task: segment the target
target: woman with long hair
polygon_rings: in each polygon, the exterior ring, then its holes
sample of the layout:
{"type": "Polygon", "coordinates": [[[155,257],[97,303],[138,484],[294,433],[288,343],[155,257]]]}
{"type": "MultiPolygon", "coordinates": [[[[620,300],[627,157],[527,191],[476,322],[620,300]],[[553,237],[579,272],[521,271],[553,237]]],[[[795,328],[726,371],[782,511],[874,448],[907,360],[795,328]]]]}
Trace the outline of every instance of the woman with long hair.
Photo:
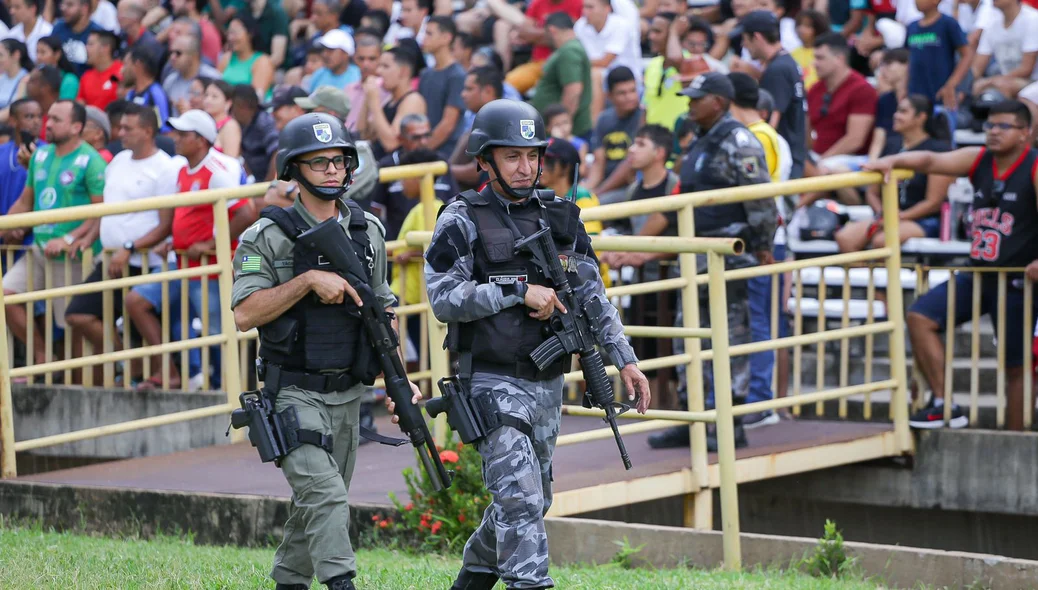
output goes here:
{"type": "Polygon", "coordinates": [[[79,78],[74,67],[65,54],[61,38],[51,35],[40,39],[37,44],[37,66],[50,65],[58,68],[63,73],[61,86],[59,92],[59,100],[75,100],[78,94],[79,86],[79,78]]]}
{"type": "Polygon", "coordinates": [[[227,50],[221,59],[218,68],[222,73],[224,81],[233,86],[239,84],[248,84],[254,87],[262,101],[267,96],[272,87],[275,68],[269,56],[255,49],[253,40],[259,38],[259,26],[251,15],[239,12],[232,17],[227,30],[227,50]]]}
{"type": "Polygon", "coordinates": [[[236,158],[241,155],[241,148],[242,130],[239,124],[230,114],[232,102],[232,87],[226,80],[211,80],[205,88],[205,92],[202,101],[204,110],[213,118],[217,125],[218,134],[216,143],[214,147],[226,155],[236,158]]]}
{"type": "MultiPolygon", "coordinates": [[[[899,205],[899,239],[901,244],[911,238],[937,238],[940,233],[940,211],[954,178],[942,175],[917,173],[913,177],[901,182],[899,205]]],[[[923,95],[913,94],[901,99],[894,117],[894,133],[888,139],[883,156],[906,151],[927,151],[942,152],[950,150],[948,122],[943,114],[934,115],[932,102],[923,95]]],[[[835,238],[842,252],[853,252],[863,250],[867,245],[874,248],[883,247],[885,238],[882,229],[882,207],[878,186],[870,186],[865,197],[876,213],[876,220],[848,223],[836,233],[835,238]]]]}
{"type": "Polygon", "coordinates": [[[0,121],[6,121],[8,116],[8,106],[16,100],[25,96],[29,73],[34,67],[24,43],[9,38],[0,41],[0,110],[0,121]]]}

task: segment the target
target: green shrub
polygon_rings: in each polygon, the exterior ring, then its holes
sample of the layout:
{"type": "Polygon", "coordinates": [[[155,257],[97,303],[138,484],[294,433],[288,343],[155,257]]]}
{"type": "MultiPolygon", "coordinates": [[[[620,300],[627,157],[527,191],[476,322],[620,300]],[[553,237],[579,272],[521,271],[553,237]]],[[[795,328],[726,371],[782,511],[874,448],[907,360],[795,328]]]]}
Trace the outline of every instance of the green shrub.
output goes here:
{"type": "Polygon", "coordinates": [[[446,449],[438,447],[440,458],[447,469],[454,471],[452,486],[436,493],[428,476],[423,469],[406,468],[403,473],[410,500],[406,505],[392,491],[389,496],[398,512],[396,519],[379,514],[374,517],[372,540],[378,543],[388,538],[396,541],[399,546],[426,551],[449,551],[460,552],[467,540],[479,525],[484,511],[492,499],[483,483],[481,458],[474,447],[455,442],[452,432],[448,438],[446,449]]]}
{"type": "Polygon", "coordinates": [[[818,542],[812,554],[806,555],[799,564],[812,576],[834,579],[842,576],[853,575],[852,571],[856,564],[856,559],[848,556],[844,547],[842,534],[837,528],[836,523],[827,519],[825,524],[823,536],[818,542]]]}

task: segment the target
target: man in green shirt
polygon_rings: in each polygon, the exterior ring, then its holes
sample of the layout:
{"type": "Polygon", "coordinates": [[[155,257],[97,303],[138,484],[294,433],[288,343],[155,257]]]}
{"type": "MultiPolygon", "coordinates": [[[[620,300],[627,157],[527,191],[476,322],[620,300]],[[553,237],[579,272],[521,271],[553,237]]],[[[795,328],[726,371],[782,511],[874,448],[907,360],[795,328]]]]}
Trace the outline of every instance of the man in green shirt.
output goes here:
{"type": "MultiPolygon", "coordinates": [[[[29,163],[25,189],[7,214],[41,211],[103,202],[105,162],[95,149],[82,140],[81,136],[86,120],[84,105],[68,100],[59,100],[50,107],[46,124],[46,138],[51,143],[34,150],[29,163]]],[[[26,231],[32,228],[34,240],[28,255],[20,258],[3,278],[3,287],[5,295],[27,292],[31,272],[33,290],[45,289],[45,278],[49,272],[52,287],[66,286],[66,263],[71,269],[71,285],[82,282],[82,263],[77,259],[84,250],[99,252],[99,219],[40,225],[2,232],[6,243],[21,243],[26,231]],[[70,260],[66,260],[66,254],[71,254],[70,260]]],[[[5,305],[7,324],[16,338],[25,343],[28,327],[26,305],[5,305]]],[[[45,340],[38,326],[34,326],[34,363],[45,363],[45,340]]],[[[61,329],[65,327],[65,298],[57,298],[53,300],[54,321],[61,329]]]]}
{"type": "Polygon", "coordinates": [[[542,75],[536,87],[531,104],[541,112],[550,105],[558,103],[563,105],[573,119],[573,134],[589,141],[592,125],[590,114],[590,107],[592,95],[590,60],[573,30],[574,21],[566,12],[558,12],[550,15],[545,19],[545,28],[555,50],[545,63],[542,75]]]}

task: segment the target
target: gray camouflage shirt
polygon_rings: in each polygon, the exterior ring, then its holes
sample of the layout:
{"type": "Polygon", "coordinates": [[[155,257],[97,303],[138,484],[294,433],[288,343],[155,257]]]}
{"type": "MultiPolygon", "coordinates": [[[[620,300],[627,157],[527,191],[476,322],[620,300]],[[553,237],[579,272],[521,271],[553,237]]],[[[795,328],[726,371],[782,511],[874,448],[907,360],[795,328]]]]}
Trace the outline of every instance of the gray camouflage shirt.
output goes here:
{"type": "MultiPolygon", "coordinates": [[[[524,299],[510,286],[476,282],[473,278],[474,260],[473,252],[477,238],[477,228],[467,212],[468,205],[459,199],[447,206],[438,218],[426,259],[425,271],[429,302],[436,318],[445,323],[470,322],[493,315],[508,307],[524,304],[524,299]]],[[[599,343],[619,369],[638,360],[623,333],[623,327],[617,311],[606,297],[597,262],[589,255],[569,254],[568,269],[579,277],[572,285],[579,300],[583,303],[596,296],[601,301],[602,313],[597,320],[599,343]]],[[[582,222],[578,231],[585,233],[582,222]]]]}

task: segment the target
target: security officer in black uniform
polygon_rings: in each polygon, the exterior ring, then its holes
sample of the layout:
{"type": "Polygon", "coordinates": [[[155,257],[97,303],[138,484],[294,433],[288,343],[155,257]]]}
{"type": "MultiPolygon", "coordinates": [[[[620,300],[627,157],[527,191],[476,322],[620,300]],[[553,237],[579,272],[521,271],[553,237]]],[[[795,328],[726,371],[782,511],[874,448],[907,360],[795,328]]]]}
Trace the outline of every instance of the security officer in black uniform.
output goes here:
{"type": "MultiPolygon", "coordinates": [[[[734,97],[734,88],[728,76],[711,72],[696,77],[682,93],[690,98],[690,118],[697,124],[696,139],[680,163],[679,194],[764,183],[770,180],[763,149],[753,133],[731,116],[729,106],[734,97]]],[[[745,254],[726,257],[726,269],[741,268],[772,262],[772,243],[776,229],[777,209],[774,199],[768,198],[735,203],[694,208],[695,235],[699,237],[738,237],[745,241],[747,248],[745,254]]],[[[727,285],[728,323],[731,346],[750,342],[748,294],[746,281],[729,281],[727,285]]],[[[750,372],[749,356],[732,356],[732,394],[736,403],[743,401],[749,392],[750,372]]],[[[689,430],[687,426],[676,426],[649,436],[649,444],[654,448],[689,446],[689,430]]],[[[705,287],[700,293],[700,321],[705,326],[710,325],[705,287]]],[[[712,367],[708,364],[704,369],[704,384],[709,406],[712,399],[712,367]]],[[[740,420],[736,418],[736,447],[744,447],[748,443],[740,420]]],[[[716,437],[712,431],[708,437],[708,450],[716,451],[716,437]]],[[[705,271],[705,257],[699,256],[698,271],[705,271]]],[[[677,339],[674,344],[678,352],[683,352],[683,340],[677,339]]],[[[685,382],[684,373],[679,365],[680,381],[685,382]]],[[[679,305],[678,323],[682,322],[679,305]]],[[[682,393],[688,385],[683,382],[682,393]]],[[[687,394],[681,400],[686,403],[687,394]]]]}
{"type": "Polygon", "coordinates": [[[359,320],[350,314],[351,307],[363,305],[355,289],[315,251],[295,239],[302,233],[324,220],[337,217],[363,267],[369,285],[388,314],[395,300],[387,282],[384,231],[378,220],[345,196],[358,162],[356,150],[341,122],[330,115],[311,113],[292,120],[280,134],[276,163],[279,180],[294,181],[300,187],[294,204],[287,208],[267,207],[257,222],[243,232],[235,257],[232,306],[237,327],[243,331],[258,327],[260,337],[259,370],[265,393],[275,395],[275,408],[294,442],[279,464],[293,491],[292,504],[271,574],[280,590],[309,589],[313,576],[333,590],[352,590],[357,563],[349,538],[348,490],[354,467],[358,443],[361,396],[381,371],[359,320]]]}
{"type": "Polygon", "coordinates": [[[582,306],[595,297],[601,305],[599,317],[589,319],[599,327],[598,342],[620,373],[632,400],[638,395],[638,411],[645,412],[650,396],[647,380],[636,366],[637,359],[625,338],[617,311],[605,297],[597,260],[574,203],[557,198],[551,190],[536,190],[546,143],[543,121],[537,111],[527,103],[496,99],[480,109],[474,120],[467,151],[492,178],[479,192],[467,191],[441,211],[426,259],[426,274],[429,299],[435,317],[448,324],[450,348],[459,353],[459,375],[481,408],[497,408],[486,417],[499,425],[475,444],[483,460],[484,481],[493,498],[480,526],[466,544],[462,568],[453,589],[491,590],[499,579],[509,588],[533,589],[554,587],[548,572],[548,546],[543,517],[551,505],[551,460],[561,420],[563,374],[571,362],[566,354],[540,372],[529,354],[550,336],[545,322],[556,309],[566,314],[551,282],[527,256],[515,252],[515,243],[548,226],[572,285],[582,306]]]}

